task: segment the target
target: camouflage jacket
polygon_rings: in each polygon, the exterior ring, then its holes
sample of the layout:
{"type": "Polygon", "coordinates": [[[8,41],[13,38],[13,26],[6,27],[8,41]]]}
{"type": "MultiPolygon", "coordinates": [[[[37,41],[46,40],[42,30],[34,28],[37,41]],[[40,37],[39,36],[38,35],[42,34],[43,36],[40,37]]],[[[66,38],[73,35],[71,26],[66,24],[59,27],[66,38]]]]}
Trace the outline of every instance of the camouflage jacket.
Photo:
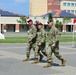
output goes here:
{"type": "Polygon", "coordinates": [[[37,33],[37,39],[36,43],[44,43],[46,39],[46,34],[44,29],[42,27],[37,33]]]}
{"type": "Polygon", "coordinates": [[[37,29],[36,28],[34,25],[32,25],[29,30],[28,33],[28,41],[35,42],[36,40],[37,29]]]}
{"type": "Polygon", "coordinates": [[[60,37],[59,32],[59,31],[54,25],[50,30],[48,34],[49,40],[49,42],[53,44],[54,43],[59,40],[59,35],[60,37]]]}

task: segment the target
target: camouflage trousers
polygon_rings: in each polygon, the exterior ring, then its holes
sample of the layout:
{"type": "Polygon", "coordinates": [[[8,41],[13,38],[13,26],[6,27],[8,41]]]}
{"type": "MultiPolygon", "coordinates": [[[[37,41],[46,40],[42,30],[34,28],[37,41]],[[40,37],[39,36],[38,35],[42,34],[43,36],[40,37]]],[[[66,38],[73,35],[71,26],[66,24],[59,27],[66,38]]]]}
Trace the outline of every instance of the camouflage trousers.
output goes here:
{"type": "Polygon", "coordinates": [[[30,52],[33,47],[33,52],[35,49],[35,43],[30,44],[29,42],[27,45],[26,52],[26,56],[29,57],[30,56],[30,52]]]}
{"type": "Polygon", "coordinates": [[[53,52],[55,56],[60,60],[62,59],[62,57],[59,52],[59,42],[58,40],[55,44],[55,46],[53,48],[49,43],[47,49],[48,49],[47,54],[47,61],[50,62],[51,62],[52,58],[52,54],[53,52]]]}
{"type": "Polygon", "coordinates": [[[45,49],[46,46],[45,43],[42,44],[39,46],[38,44],[35,45],[35,58],[38,59],[38,56],[43,54],[44,55],[47,56],[46,49],[45,49]],[[42,52],[40,53],[40,51],[42,52]],[[41,53],[43,53],[41,54],[41,53]]]}

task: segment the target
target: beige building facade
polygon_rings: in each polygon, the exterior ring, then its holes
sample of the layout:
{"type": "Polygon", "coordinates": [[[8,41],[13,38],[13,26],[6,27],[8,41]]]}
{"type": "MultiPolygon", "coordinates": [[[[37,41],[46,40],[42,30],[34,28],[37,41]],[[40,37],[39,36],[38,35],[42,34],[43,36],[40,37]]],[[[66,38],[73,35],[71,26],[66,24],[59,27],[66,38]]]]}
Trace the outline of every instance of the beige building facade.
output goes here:
{"type": "Polygon", "coordinates": [[[65,10],[70,13],[76,14],[76,0],[61,0],[60,4],[60,8],[61,10],[65,10]]]}
{"type": "Polygon", "coordinates": [[[30,15],[35,16],[40,16],[48,12],[48,11],[57,10],[65,10],[70,13],[76,14],[76,0],[30,0],[30,15]]]}
{"type": "Polygon", "coordinates": [[[35,16],[40,16],[47,13],[47,0],[30,0],[30,15],[35,16]]]}

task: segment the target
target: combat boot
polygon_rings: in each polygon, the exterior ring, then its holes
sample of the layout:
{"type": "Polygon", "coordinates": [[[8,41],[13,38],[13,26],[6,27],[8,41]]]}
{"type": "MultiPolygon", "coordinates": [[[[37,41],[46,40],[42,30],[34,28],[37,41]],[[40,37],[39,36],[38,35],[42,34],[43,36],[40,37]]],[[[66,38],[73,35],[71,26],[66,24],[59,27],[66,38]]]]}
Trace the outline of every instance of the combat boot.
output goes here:
{"type": "Polygon", "coordinates": [[[52,66],[52,64],[48,63],[44,66],[42,67],[47,68],[52,66]]]}
{"type": "Polygon", "coordinates": [[[65,66],[66,60],[65,59],[61,59],[61,66],[65,66]]]}
{"type": "Polygon", "coordinates": [[[43,59],[43,55],[41,54],[40,53],[40,57],[39,61],[41,61],[43,59]]]}
{"type": "Polygon", "coordinates": [[[24,59],[23,62],[28,61],[30,60],[28,56],[27,58],[24,59]]]}
{"type": "Polygon", "coordinates": [[[36,59],[30,64],[35,64],[40,62],[38,61],[40,60],[36,59]]]}

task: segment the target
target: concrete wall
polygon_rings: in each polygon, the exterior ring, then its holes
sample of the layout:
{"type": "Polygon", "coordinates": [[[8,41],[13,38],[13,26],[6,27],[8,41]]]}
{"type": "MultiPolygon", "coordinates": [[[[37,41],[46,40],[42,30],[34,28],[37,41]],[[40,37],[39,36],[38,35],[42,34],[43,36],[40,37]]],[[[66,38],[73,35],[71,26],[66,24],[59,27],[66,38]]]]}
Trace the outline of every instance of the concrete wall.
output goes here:
{"type": "Polygon", "coordinates": [[[19,32],[19,23],[16,21],[21,18],[20,17],[4,17],[2,16],[0,17],[1,26],[2,26],[1,28],[2,28],[2,31],[7,32],[7,29],[8,31],[14,31],[15,30],[15,32],[19,32]],[[8,25],[9,25],[9,28],[8,28],[8,25]],[[16,25],[14,26],[14,25],[16,25]],[[9,30],[8,29],[9,29],[9,30]]]}
{"type": "Polygon", "coordinates": [[[21,18],[19,17],[0,17],[1,23],[2,24],[20,24],[16,21],[21,18]]]}

